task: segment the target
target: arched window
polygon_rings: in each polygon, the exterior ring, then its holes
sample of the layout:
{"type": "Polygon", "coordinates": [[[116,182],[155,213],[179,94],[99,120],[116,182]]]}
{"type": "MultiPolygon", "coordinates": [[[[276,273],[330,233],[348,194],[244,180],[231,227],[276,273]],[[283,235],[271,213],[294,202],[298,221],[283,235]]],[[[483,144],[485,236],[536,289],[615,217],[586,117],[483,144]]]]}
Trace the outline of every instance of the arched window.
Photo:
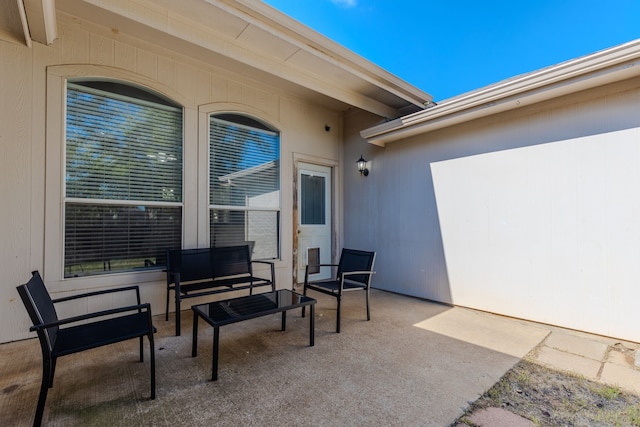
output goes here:
{"type": "Polygon", "coordinates": [[[280,136],[278,131],[253,118],[238,114],[225,113],[210,115],[209,132],[209,189],[210,243],[211,247],[248,244],[252,247],[254,259],[279,259],[280,252],[280,136]]]}
{"type": "Polygon", "coordinates": [[[166,248],[181,247],[182,223],[183,112],[181,107],[155,93],[121,82],[83,79],[68,81],[66,95],[65,185],[64,192],[64,276],[68,277],[156,268],[162,264],[166,248]]]}

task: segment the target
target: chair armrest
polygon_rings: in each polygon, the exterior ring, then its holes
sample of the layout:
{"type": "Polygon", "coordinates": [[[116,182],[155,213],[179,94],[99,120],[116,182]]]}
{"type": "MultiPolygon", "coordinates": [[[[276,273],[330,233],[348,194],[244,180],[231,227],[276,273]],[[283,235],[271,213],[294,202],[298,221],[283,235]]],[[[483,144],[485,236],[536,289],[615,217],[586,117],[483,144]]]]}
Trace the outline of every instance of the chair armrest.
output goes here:
{"type": "Polygon", "coordinates": [[[369,270],[365,271],[355,271],[343,272],[341,273],[343,277],[345,276],[354,275],[373,274],[375,274],[375,271],[369,270]]]}
{"type": "Polygon", "coordinates": [[[140,312],[140,310],[146,310],[150,312],[151,308],[149,302],[137,305],[122,307],[76,316],[59,320],[55,322],[37,324],[30,327],[30,331],[36,331],[42,329],[46,329],[51,327],[64,325],[94,318],[106,316],[136,310],[140,312]]]}
{"type": "Polygon", "coordinates": [[[349,276],[362,275],[367,275],[368,277],[367,282],[367,286],[369,286],[369,282],[371,279],[371,274],[372,276],[375,272],[376,271],[369,270],[365,271],[355,271],[343,272],[341,275],[341,283],[349,282],[352,283],[361,283],[357,281],[352,279],[349,279],[349,276]]]}
{"type": "Polygon", "coordinates": [[[136,285],[132,286],[124,287],[96,291],[58,298],[51,301],[54,303],[63,302],[76,299],[106,294],[119,292],[130,291],[135,290],[138,304],[140,304],[140,298],[139,287],[136,285]]]}
{"type": "Polygon", "coordinates": [[[340,265],[338,264],[307,264],[305,268],[305,276],[304,281],[305,285],[309,282],[308,277],[309,275],[308,270],[309,272],[309,267],[337,267],[340,265]]]}

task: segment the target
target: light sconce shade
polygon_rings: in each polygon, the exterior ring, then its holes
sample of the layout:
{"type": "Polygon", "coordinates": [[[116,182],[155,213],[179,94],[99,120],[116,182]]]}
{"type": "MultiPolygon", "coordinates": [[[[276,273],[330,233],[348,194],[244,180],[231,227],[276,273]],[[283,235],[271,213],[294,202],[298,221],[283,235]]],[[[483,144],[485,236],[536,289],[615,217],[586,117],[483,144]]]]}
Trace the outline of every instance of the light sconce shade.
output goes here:
{"type": "Polygon", "coordinates": [[[361,174],[361,175],[368,176],[369,172],[370,171],[366,168],[367,162],[363,157],[362,154],[357,162],[357,165],[358,169],[361,174]]]}

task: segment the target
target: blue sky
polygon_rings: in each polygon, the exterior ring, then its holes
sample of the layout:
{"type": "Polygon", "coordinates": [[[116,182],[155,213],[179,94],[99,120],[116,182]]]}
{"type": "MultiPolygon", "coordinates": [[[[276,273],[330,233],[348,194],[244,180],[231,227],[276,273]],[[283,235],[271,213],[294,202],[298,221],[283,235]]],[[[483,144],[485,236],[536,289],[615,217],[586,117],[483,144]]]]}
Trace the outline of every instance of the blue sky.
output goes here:
{"type": "Polygon", "coordinates": [[[640,38],[640,0],[474,0],[263,0],[268,4],[357,53],[404,80],[429,93],[438,101],[520,74],[532,71],[640,38]]]}

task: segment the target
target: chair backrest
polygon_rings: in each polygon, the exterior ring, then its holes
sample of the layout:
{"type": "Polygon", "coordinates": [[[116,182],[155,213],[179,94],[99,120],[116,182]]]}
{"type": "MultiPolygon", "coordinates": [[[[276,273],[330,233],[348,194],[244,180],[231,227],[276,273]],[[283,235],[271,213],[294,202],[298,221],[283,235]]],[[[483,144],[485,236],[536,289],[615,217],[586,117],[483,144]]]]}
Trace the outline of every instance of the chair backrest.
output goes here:
{"type": "MultiPolygon", "coordinates": [[[[46,288],[38,271],[34,271],[31,278],[27,283],[17,287],[18,292],[32,321],[34,326],[47,323],[56,322],[58,318],[53,302],[46,288]]],[[[47,351],[50,352],[54,346],[59,327],[55,326],[50,328],[37,330],[43,352],[47,351]]]]}
{"type": "MultiPolygon", "coordinates": [[[[360,271],[373,271],[376,254],[375,252],[348,249],[344,248],[341,253],[340,260],[337,273],[338,280],[343,272],[360,271]]],[[[358,282],[368,286],[370,284],[371,274],[364,274],[349,276],[347,280],[358,282]]]]}

